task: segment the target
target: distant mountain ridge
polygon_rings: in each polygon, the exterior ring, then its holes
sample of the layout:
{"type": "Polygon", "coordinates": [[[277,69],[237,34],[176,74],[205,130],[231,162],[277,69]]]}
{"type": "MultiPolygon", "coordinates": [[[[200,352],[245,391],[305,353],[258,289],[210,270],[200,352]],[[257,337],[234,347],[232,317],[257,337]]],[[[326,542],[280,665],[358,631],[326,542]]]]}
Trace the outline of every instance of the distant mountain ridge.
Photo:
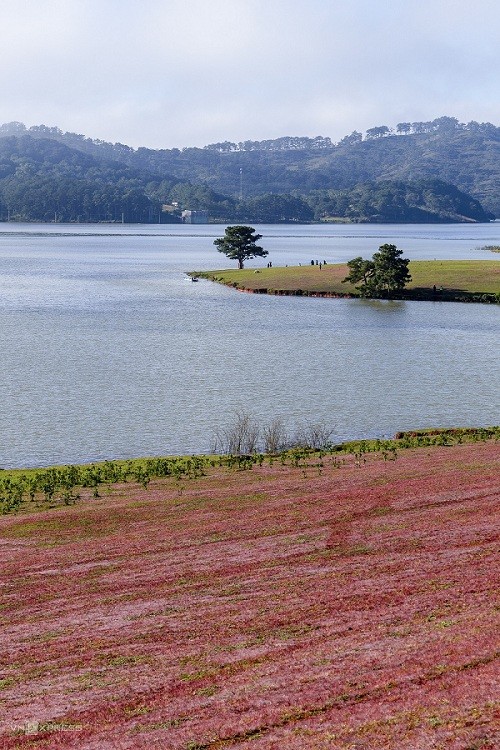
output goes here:
{"type": "MultiPolygon", "coordinates": [[[[324,219],[330,209],[342,204],[331,200],[341,193],[359,198],[362,193],[365,207],[336,216],[353,220],[377,220],[422,221],[427,212],[438,221],[486,221],[500,213],[500,129],[490,123],[460,123],[455,118],[443,117],[426,123],[399,123],[394,130],[385,125],[370,128],[364,135],[356,131],[336,143],[325,137],[284,137],[273,140],[213,143],[201,148],[167,149],[132,148],[123,144],[90,139],[75,133],[64,133],[58,128],[35,126],[28,128],[18,121],[0,126],[0,197],[4,210],[12,210],[16,184],[26,186],[27,174],[21,170],[19,160],[27,160],[32,178],[52,180],[54,189],[62,178],[78,183],[76,201],[89,202],[88,193],[92,186],[99,185],[106,197],[107,209],[100,212],[98,202],[86,214],[89,220],[99,214],[99,220],[117,220],[124,212],[124,196],[134,194],[136,203],[129,220],[152,220],[162,203],[173,201],[187,208],[205,208],[217,219],[246,220],[259,202],[261,215],[270,215],[262,202],[274,205],[276,221],[324,219]],[[449,200],[442,199],[443,183],[458,188],[460,193],[449,189],[449,200]],[[367,189],[378,195],[373,212],[366,194],[367,189]],[[442,198],[428,200],[430,191],[438,193],[442,198]],[[115,184],[115,200],[109,194],[110,184],[115,184]],[[379,199],[388,192],[389,206],[379,199]],[[45,152],[45,158],[35,157],[37,150],[45,152]],[[55,143],[69,150],[57,152],[55,143]],[[427,182],[427,193],[421,187],[427,182]]],[[[44,216],[58,211],[48,206],[44,216]]],[[[77,219],[66,209],[67,220],[77,219]]]]}

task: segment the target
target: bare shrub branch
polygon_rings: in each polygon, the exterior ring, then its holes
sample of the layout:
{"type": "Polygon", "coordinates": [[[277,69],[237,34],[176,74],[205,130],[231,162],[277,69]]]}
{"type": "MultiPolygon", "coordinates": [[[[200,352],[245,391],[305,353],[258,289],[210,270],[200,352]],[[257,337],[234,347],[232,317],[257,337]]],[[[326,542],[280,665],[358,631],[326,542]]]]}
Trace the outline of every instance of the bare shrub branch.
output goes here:
{"type": "Polygon", "coordinates": [[[320,450],[327,448],[331,443],[330,439],[333,433],[333,428],[322,422],[312,423],[306,423],[296,428],[294,432],[289,432],[284,420],[280,417],[276,417],[265,427],[261,428],[256,418],[247,412],[239,411],[234,416],[233,420],[227,425],[214,430],[211,445],[211,449],[213,453],[232,455],[249,455],[257,452],[261,449],[267,454],[276,454],[290,449],[297,448],[320,450]]]}
{"type": "Polygon", "coordinates": [[[247,413],[243,412],[237,412],[234,419],[229,425],[215,430],[212,445],[213,452],[231,455],[247,455],[257,452],[260,429],[255,419],[247,413]]]}
{"type": "Polygon", "coordinates": [[[292,442],[295,447],[299,447],[317,450],[325,449],[330,445],[333,428],[324,423],[321,422],[317,423],[307,423],[299,427],[296,431],[292,442]]]}
{"type": "Polygon", "coordinates": [[[284,422],[282,418],[277,417],[272,420],[270,424],[265,427],[263,431],[263,448],[265,453],[277,454],[291,446],[291,440],[284,422]]]}

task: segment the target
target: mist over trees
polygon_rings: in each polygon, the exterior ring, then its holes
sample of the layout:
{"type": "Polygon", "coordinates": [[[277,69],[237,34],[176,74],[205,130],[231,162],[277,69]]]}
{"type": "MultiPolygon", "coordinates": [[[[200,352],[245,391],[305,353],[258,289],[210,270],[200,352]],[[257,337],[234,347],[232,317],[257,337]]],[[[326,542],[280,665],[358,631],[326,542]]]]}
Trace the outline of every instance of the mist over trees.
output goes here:
{"type": "Polygon", "coordinates": [[[132,148],[122,143],[110,143],[43,125],[27,127],[20,121],[0,125],[0,220],[170,222],[179,220],[182,209],[207,210],[211,221],[268,223],[321,221],[334,218],[352,221],[414,222],[423,221],[487,221],[500,213],[500,129],[490,123],[461,123],[454,117],[441,117],[429,122],[400,122],[394,127],[379,125],[368,129],[365,134],[355,131],[334,144],[329,137],[284,137],[266,141],[219,142],[200,148],[164,149],[132,148]]]}

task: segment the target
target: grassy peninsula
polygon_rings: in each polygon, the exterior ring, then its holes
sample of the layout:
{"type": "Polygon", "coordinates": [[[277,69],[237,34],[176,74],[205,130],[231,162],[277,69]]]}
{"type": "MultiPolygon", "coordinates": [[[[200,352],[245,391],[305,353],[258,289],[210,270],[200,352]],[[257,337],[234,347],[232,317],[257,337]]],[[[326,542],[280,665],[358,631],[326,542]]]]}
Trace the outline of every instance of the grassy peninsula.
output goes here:
{"type": "MultiPolygon", "coordinates": [[[[435,260],[431,261],[411,261],[409,267],[412,279],[400,298],[418,300],[468,301],[476,302],[495,303],[500,302],[500,262],[496,260],[435,260]]],[[[337,297],[356,297],[360,295],[352,284],[342,282],[349,270],[346,264],[325,264],[317,265],[305,264],[297,266],[250,269],[219,270],[204,272],[190,272],[191,277],[209,279],[245,291],[270,294],[337,297]]]]}

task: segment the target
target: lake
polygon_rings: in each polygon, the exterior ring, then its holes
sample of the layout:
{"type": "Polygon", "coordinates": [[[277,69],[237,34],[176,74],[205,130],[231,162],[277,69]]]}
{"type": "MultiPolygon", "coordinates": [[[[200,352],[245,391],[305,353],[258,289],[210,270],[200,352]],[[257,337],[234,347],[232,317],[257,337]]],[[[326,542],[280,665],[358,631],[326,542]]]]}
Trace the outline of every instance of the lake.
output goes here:
{"type": "MultiPolygon", "coordinates": [[[[214,430],[228,423],[239,409],[252,414],[265,426],[274,416],[282,416],[291,428],[307,422],[320,422],[332,427],[332,440],[393,435],[398,430],[424,427],[490,425],[500,423],[500,316],[498,306],[435,302],[401,302],[283,297],[243,294],[206,281],[193,284],[184,272],[233,266],[212,244],[225,230],[219,225],[54,225],[0,223],[0,467],[21,467],[151,455],[209,452],[214,430]]],[[[500,222],[482,225],[361,225],[255,226],[270,256],[250,262],[248,266],[308,264],[312,259],[341,262],[360,254],[367,258],[385,242],[395,243],[409,259],[499,258],[480,247],[500,243],[500,222]]]]}

